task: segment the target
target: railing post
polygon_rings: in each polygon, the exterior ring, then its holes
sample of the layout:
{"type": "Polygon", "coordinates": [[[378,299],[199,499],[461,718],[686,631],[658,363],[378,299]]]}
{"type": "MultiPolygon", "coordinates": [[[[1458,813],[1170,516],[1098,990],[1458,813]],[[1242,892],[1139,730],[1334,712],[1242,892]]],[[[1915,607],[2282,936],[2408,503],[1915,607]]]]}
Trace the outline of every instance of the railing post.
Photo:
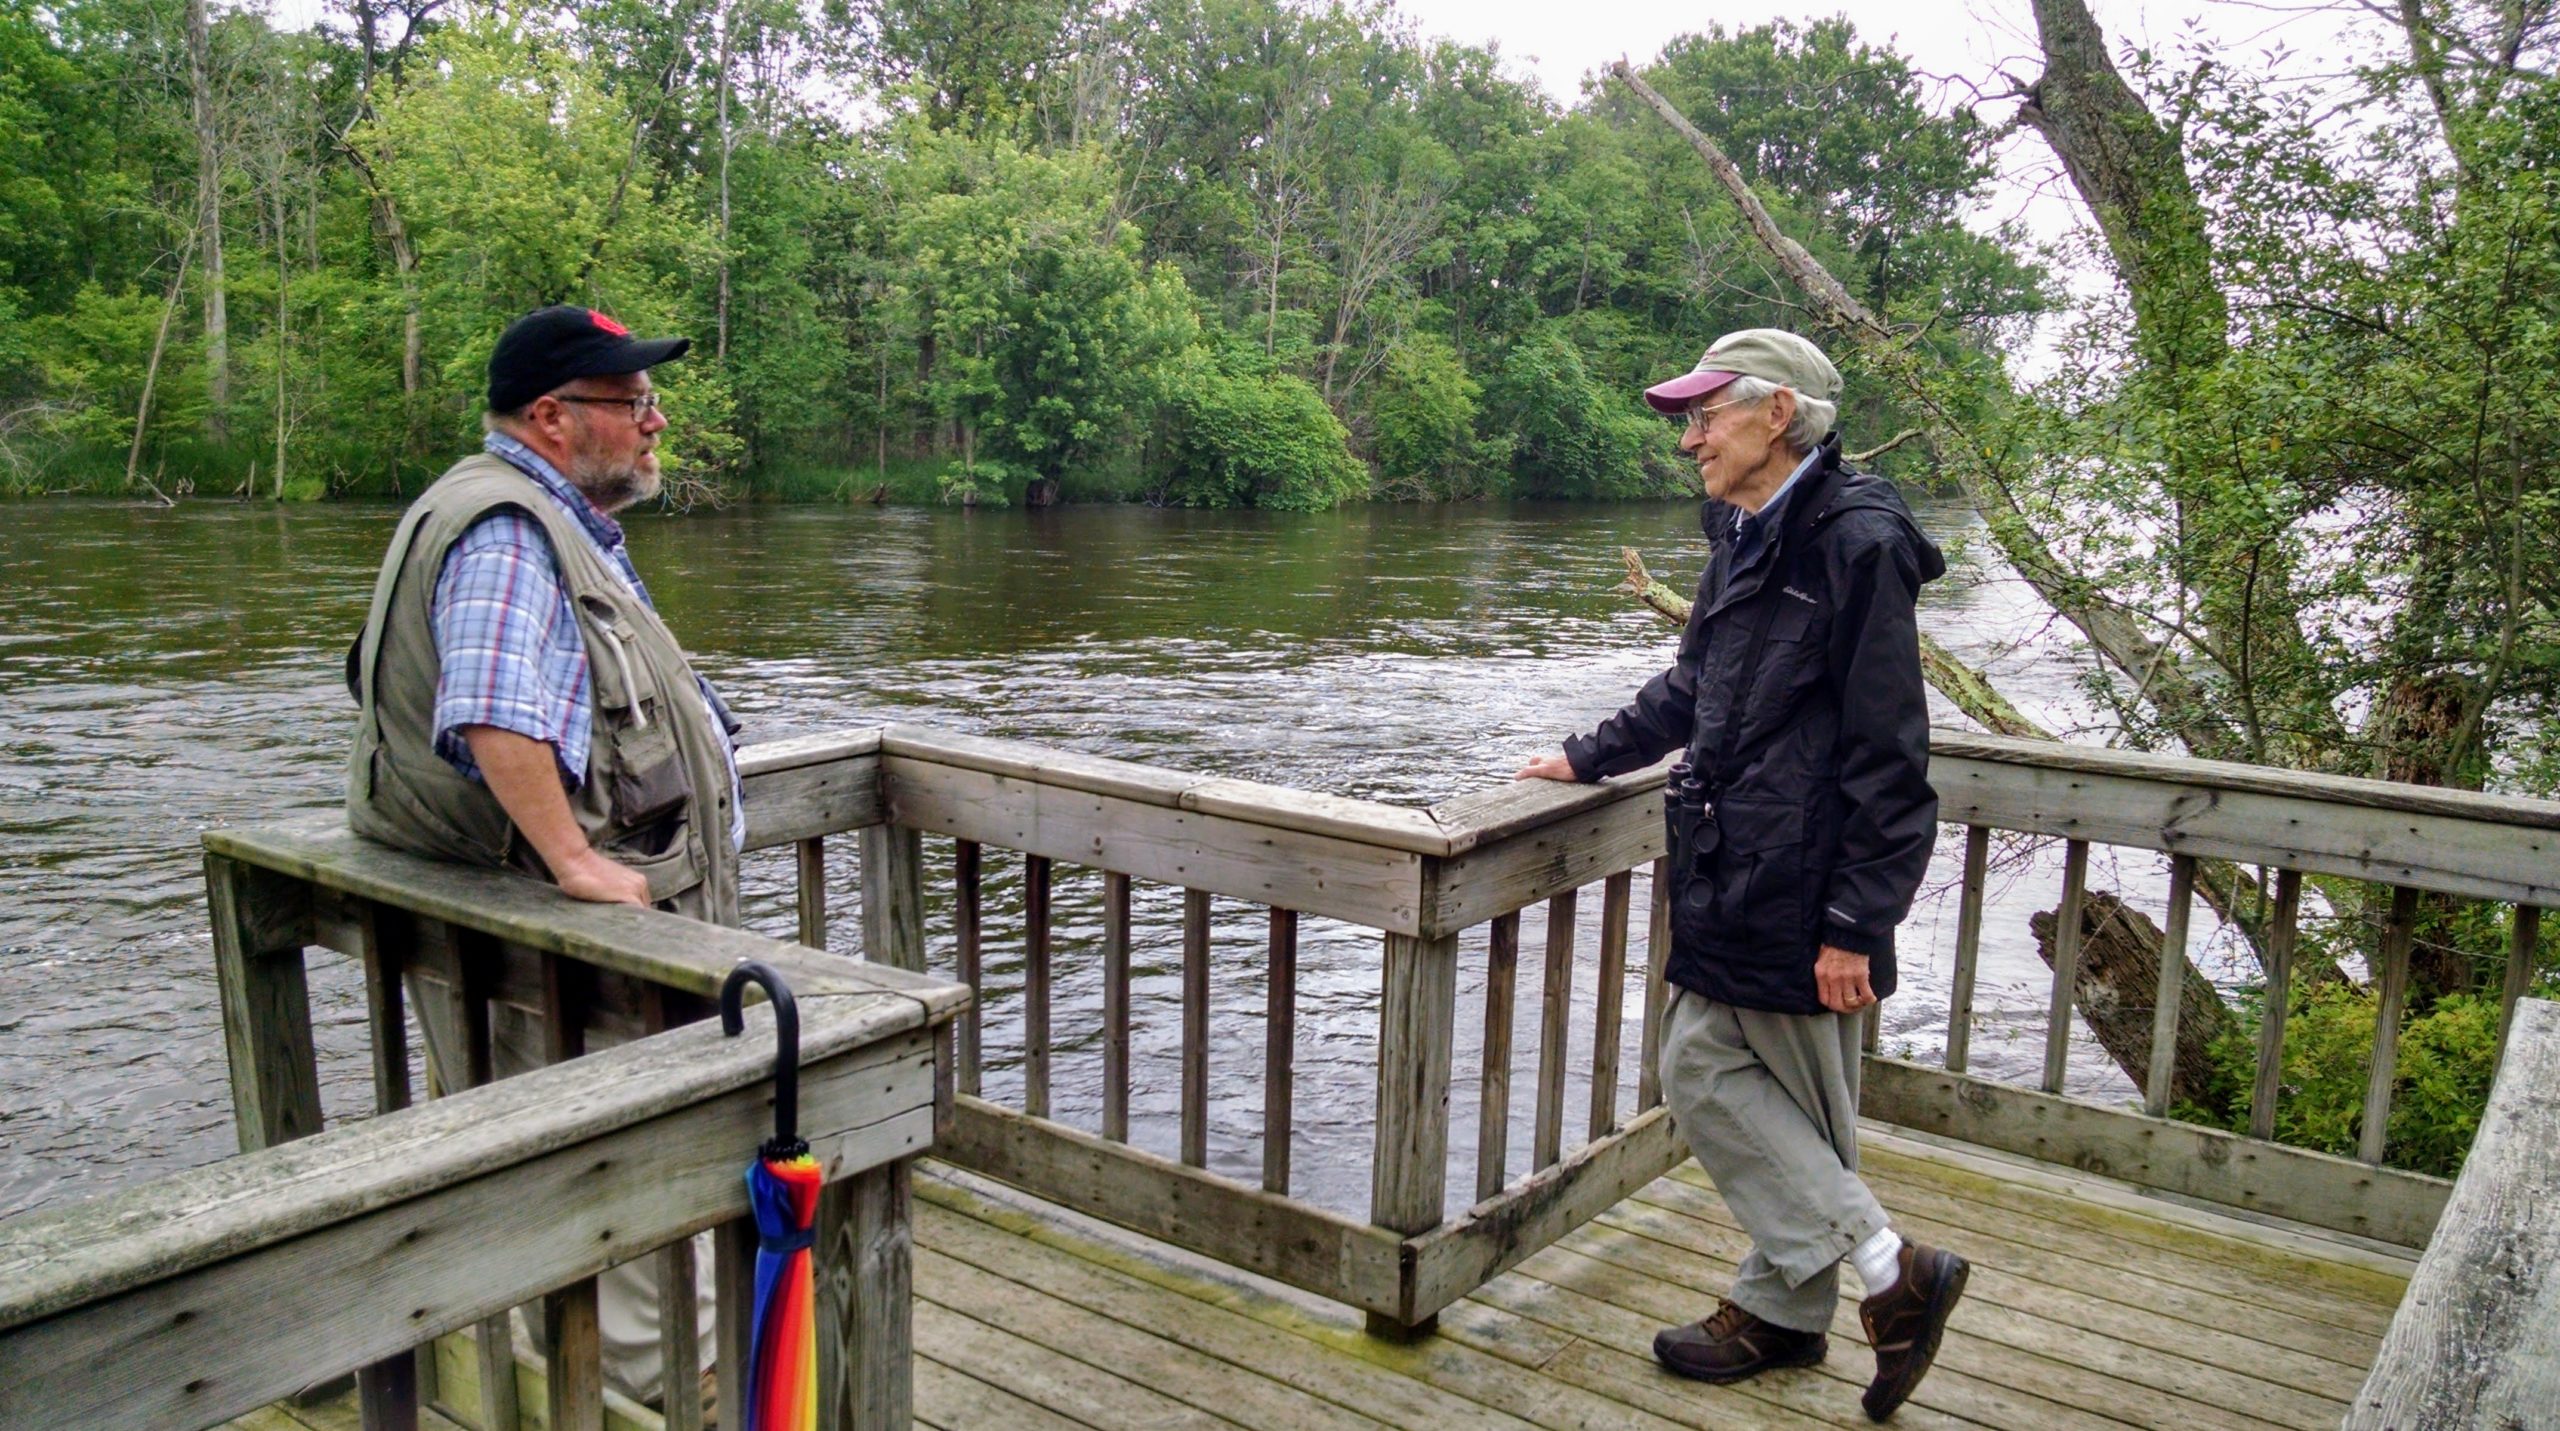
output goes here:
{"type": "Polygon", "coordinates": [[[2290,868],[2277,871],[2273,910],[2269,918],[2265,961],[2264,1007],[2260,1029],[2248,1135],[2265,1141],[2273,1138],[2281,1079],[2285,1025],[2289,1011],[2292,958],[2298,935],[2298,914],[2302,879],[2300,871],[2290,868]]]}
{"type": "Polygon", "coordinates": [[[1667,1004],[1665,975],[1670,941],[1668,892],[1670,881],[1670,862],[1667,856],[1655,860],[1652,864],[1637,1110],[1641,1114],[1661,1102],[1659,1063],[1661,1028],[1667,1004]]]}
{"type": "Polygon", "coordinates": [[[811,836],[795,842],[796,896],[799,942],[804,946],[822,951],[827,948],[827,921],[824,845],[823,836],[811,836]]]}
{"type": "Polygon", "coordinates": [[[2503,1064],[2517,1006],[2529,989],[2535,968],[2542,911],[2540,906],[2520,904],[2513,907],[2507,963],[2503,982],[2499,1032],[2492,1073],[2503,1064]]]}
{"type": "Polygon", "coordinates": [[[310,941],[311,903],[309,886],[285,876],[208,853],[205,866],[237,1139],[242,1152],[253,1152],[321,1131],[322,1121],[303,952],[310,941]]]}
{"type": "Polygon", "coordinates": [[[1198,889],[1184,890],[1183,920],[1180,1106],[1180,1153],[1182,1162],[1193,1167],[1206,1167],[1207,1145],[1211,912],[1209,892],[1198,889]]]}
{"type": "Polygon", "coordinates": [[[863,897],[864,957],[872,962],[920,972],[926,967],[923,916],[923,870],[920,832],[914,828],[883,824],[864,827],[860,833],[860,856],[863,897]]]}
{"type": "Polygon", "coordinates": [[[1267,1191],[1286,1196],[1289,1190],[1291,1144],[1293,1131],[1294,1050],[1298,916],[1295,911],[1273,907],[1268,918],[1270,963],[1266,1010],[1266,1047],[1263,1187],[1267,1191]]]}
{"type": "Polygon", "coordinates": [[[1129,875],[1106,871],[1104,878],[1104,986],[1103,990],[1104,1070],[1102,1129],[1104,1137],[1119,1144],[1128,1142],[1129,1064],[1131,1019],[1130,1008],[1130,983],[1132,884],[1129,875]]]}
{"type": "Polygon", "coordinates": [[[2056,912],[2054,928],[2053,989],[2048,1021],[2042,1084],[2043,1092],[2059,1094],[2063,1091],[2071,1027],[2071,1015],[2076,993],[2077,967],[2082,940],[2081,920],[2085,894],[2088,843],[2080,839],[2067,840],[2062,898],[2056,912]]]}
{"type": "Polygon", "coordinates": [[[2146,1112],[2155,1117],[2166,1116],[2175,1075],[2181,1002],[2187,969],[2187,950],[2196,861],[2192,855],[2173,855],[2167,921],[2163,935],[2154,1009],[2154,1023],[2145,1096],[2146,1112]]]}
{"type": "MultiPolygon", "coordinates": [[[[905,1431],[912,1419],[912,1290],[911,1159],[901,1159],[863,1171],[822,1191],[818,1234],[820,1354],[819,1426],[824,1431],[905,1431]]],[[[722,1426],[740,1425],[723,1417],[722,1426]]]]}
{"type": "Polygon", "coordinates": [[[1479,1202],[1491,1200],[1507,1183],[1507,1148],[1520,916],[1516,910],[1491,920],[1480,1077],[1476,1196],[1479,1202]]]}
{"type": "Polygon", "coordinates": [[[2376,971],[2377,1021],[2359,1142],[2359,1155],[2363,1162],[2378,1164],[2384,1161],[2401,1017],[2406,996],[2419,893],[2414,887],[2395,887],[2380,953],[2380,968],[2376,971]]]}
{"type": "Polygon", "coordinates": [[[1980,825],[1968,825],[1963,867],[1955,961],[1951,985],[1950,1015],[1943,1062],[1950,1072],[1966,1071],[1983,916],[1990,828],[1980,825]]]}
{"type": "MultiPolygon", "coordinates": [[[[1457,935],[1427,937],[1385,934],[1378,1050],[1378,1111],[1373,1158],[1372,1224],[1411,1236],[1442,1222],[1447,1176],[1448,1095],[1453,1038],[1457,935]]],[[[1371,1312],[1367,1320],[1371,1334],[1402,1339],[1426,1334],[1436,1323],[1435,1316],[1409,1320],[1371,1312]]],[[[1415,1269],[1405,1265],[1404,1301],[1410,1306],[1415,1269]]]]}

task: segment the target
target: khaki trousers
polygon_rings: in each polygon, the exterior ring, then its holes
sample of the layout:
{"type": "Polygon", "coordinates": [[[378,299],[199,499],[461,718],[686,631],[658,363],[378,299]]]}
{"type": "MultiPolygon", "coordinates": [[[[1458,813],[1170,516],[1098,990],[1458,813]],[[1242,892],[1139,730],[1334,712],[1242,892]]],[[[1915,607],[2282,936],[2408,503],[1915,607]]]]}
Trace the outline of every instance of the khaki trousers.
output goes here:
{"type": "Polygon", "coordinates": [[[1838,1263],[1853,1247],[1886,1225],[1885,1211],[1857,1175],[1856,1119],[1861,1057],[1859,1020],[1840,1014],[1795,1015],[1737,1008],[1677,989],[1664,1021],[1658,1068],[1665,1101],[1699,1163],[1754,1244],[1732,1284],[1731,1299],[1762,1320],[1800,1331],[1827,1330],[1836,1310],[1838,1263]]]}

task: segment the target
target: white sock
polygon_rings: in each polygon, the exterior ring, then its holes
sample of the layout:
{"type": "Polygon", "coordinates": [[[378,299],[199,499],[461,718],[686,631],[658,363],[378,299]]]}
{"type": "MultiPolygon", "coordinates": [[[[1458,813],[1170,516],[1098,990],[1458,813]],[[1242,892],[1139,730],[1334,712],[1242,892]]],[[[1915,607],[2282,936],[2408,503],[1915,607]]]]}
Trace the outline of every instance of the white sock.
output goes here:
{"type": "Polygon", "coordinates": [[[1849,1259],[1862,1282],[1867,1296],[1872,1297],[1892,1287],[1901,1278],[1899,1256],[1903,1243],[1897,1234],[1888,1227],[1880,1229],[1852,1249],[1849,1259]]]}

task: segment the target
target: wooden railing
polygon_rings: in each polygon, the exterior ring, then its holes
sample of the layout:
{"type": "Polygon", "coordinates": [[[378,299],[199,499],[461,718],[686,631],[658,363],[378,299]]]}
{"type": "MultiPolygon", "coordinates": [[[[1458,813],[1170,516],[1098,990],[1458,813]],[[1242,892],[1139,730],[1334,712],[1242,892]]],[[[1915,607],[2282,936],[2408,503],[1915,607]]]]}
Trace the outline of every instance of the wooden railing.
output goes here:
{"type": "Polygon", "coordinates": [[[2528,999],[2511,1022],[2511,1040],[2471,1152],[2366,1381],[2344,1422],[2347,1431],[2491,1431],[2550,1424],[2560,1413],[2560,1239],[2560,1004],[2528,999]]]}
{"type": "MultiPolygon", "coordinates": [[[[188,1258],[275,1244],[262,1267],[301,1268],[298,1238],[345,1238],[350,1259],[377,1254],[404,1268],[414,1242],[423,1285],[351,1264],[346,1280],[270,1284],[224,1264],[196,1282],[116,1288],[114,1249],[94,1253],[83,1325],[122,1329],[79,1366],[114,1394],[94,1423],[49,1416],[42,1424],[203,1425],[356,1363],[367,1427],[413,1425],[421,1401],[483,1431],[523,1425],[509,1305],[539,1300],[551,1428],[601,1427],[606,1399],[597,1370],[596,1269],[654,1256],[666,1365],[675,1368],[666,1421],[681,1431],[700,1420],[688,1373],[700,1349],[696,1292],[706,1273],[717,1289],[721,1424],[742,1425],[735,1373],[743,1364],[755,1241],[741,1173],[769,1128],[772,1035],[723,1041],[705,1020],[730,969],[753,958],[782,972],[803,1008],[802,1124],[828,1172],[820,1213],[823,1425],[904,1426],[908,1419],[907,1169],[947,1110],[948,1033],[965,988],[651,910],[581,904],[524,877],[411,857],[354,839],[336,816],[205,836],[207,886],[241,1159],[65,1214],[9,1237],[121,1236],[128,1210],[188,1258]],[[365,973],[373,1121],[325,1135],[305,964],[315,945],[358,959],[365,973]],[[436,1100],[413,1107],[411,1020],[447,1031],[436,1100]],[[467,1325],[471,1397],[448,1394],[430,1337],[467,1325]],[[715,1267],[698,1268],[690,1234],[714,1224],[715,1267]],[[183,1200],[190,1188],[210,1190],[216,1221],[183,1200]],[[163,1401],[132,1400],[126,1381],[149,1381],[163,1401]],[[336,1181],[321,1147],[352,1163],[336,1181]],[[311,1319],[277,1313],[307,1298],[311,1319]]],[[[825,780],[760,782],[761,822],[862,817],[825,780]]],[[[31,1303],[2,1271],[15,1314],[47,1318],[5,1334],[30,1349],[72,1324],[58,1294],[31,1303]]],[[[0,1372],[0,1408],[27,1375],[24,1406],[48,1408],[52,1372],[14,1353],[0,1372]]]]}
{"type": "MultiPolygon", "coordinates": [[[[976,988],[990,937],[982,895],[992,851],[1021,857],[1024,959],[1021,1106],[982,1097],[980,1011],[973,1006],[958,1030],[956,1116],[942,1155],[1063,1204],[1367,1310],[1376,1331],[1402,1333],[1674,1165],[1684,1154],[1653,1085],[1667,939],[1658,878],[1640,946],[1635,935],[1636,876],[1663,856],[1658,770],[1593,787],[1508,783],[1422,811],[896,725],[875,734],[799,741],[749,752],[751,844],[799,843],[802,939],[824,943],[823,837],[859,831],[866,956],[912,970],[941,948],[953,977],[976,988]],[[1366,1221],[1292,1195],[1290,1160],[1298,925],[1303,917],[1365,925],[1380,938],[1376,1105],[1366,1221]],[[1251,1030],[1213,1028],[1209,953],[1214,902],[1259,907],[1268,926],[1261,1179],[1249,1183],[1206,1168],[1211,1050],[1250,1041],[1251,1030]],[[1137,884],[1181,890],[1182,1075],[1175,1157],[1129,1146],[1131,919],[1137,884]],[[1075,1127],[1052,1116],[1055,992],[1060,959],[1099,961],[1103,1084],[1098,1126],[1075,1127]],[[1542,904],[1546,932],[1531,1147],[1523,1169],[1509,1146],[1521,911],[1542,904]],[[1473,1166],[1449,1147],[1459,964],[1482,957],[1487,986],[1473,1166]],[[1598,885],[1597,1016],[1587,1063],[1567,1067],[1577,913],[1598,885]],[[1101,872],[1100,948],[1059,950],[1050,893],[1064,865],[1101,872]],[[1619,1043],[1626,963],[1642,959],[1640,1040],[1632,1052],[1619,1043]],[[949,894],[928,901],[923,836],[949,839],[949,894]],[[1477,1202],[1448,1217],[1452,1176],[1470,1179],[1477,1202]],[[1570,1084],[1588,1080],[1587,1117],[1565,1107],[1570,1084]],[[1619,1087],[1631,1055],[1638,1090],[1624,1117],[1619,1087]],[[950,921],[928,935],[928,903],[950,921]]],[[[2281,1007],[2301,875],[2341,876],[2516,904],[2513,992],[2523,986],[2540,906],[2560,895],[2560,804],[1939,732],[1932,762],[1944,817],[1969,829],[1948,1059],[1937,1067],[1877,1056],[1870,1031],[1866,1113],[1886,1121],[2408,1246],[2423,1245],[2449,1186],[2438,1178],[2322,1154],[2160,1116],[2061,1095],[2059,1062],[2074,1020],[2071,942],[2091,844],[2169,852],[2176,880],[2164,968],[2182,973],[2193,860],[2219,857],[2280,870],[2270,1006],[2281,1007]],[[1965,1071],[1990,831],[2059,837],[2066,845],[2061,936],[2043,1087],[2013,1087],[1965,1071]]],[[[2384,1009],[2367,1126],[2384,1125],[2409,944],[2406,895],[2376,972],[2384,1009]]],[[[2176,1028],[2171,984],[2158,1027],[2176,1028]]]]}
{"type": "MultiPolygon", "coordinates": [[[[681,1369],[697,1356],[692,1235],[714,1228],[722,1423],[737,1426],[756,1241],[741,1173],[771,1128],[774,1021],[754,1009],[740,1038],[699,1022],[406,1107],[405,1057],[383,1060],[382,1116],[324,1132],[316,1128],[305,1021],[289,1017],[300,996],[300,946],[341,931],[376,961],[440,946],[461,959],[465,1001],[507,999],[503,958],[472,944],[501,930],[537,957],[549,989],[564,983],[572,953],[614,962],[715,967],[694,922],[642,911],[583,909],[524,881],[307,843],[299,881],[237,857],[277,858],[289,842],[270,836],[242,840],[210,862],[225,917],[226,994],[240,999],[234,1051],[252,1065],[243,1133],[274,1145],[115,1195],[0,1224],[0,1425],[59,1428],[209,1427],[347,1371],[359,1371],[367,1427],[417,1426],[421,1393],[476,1427],[527,1424],[507,1310],[534,1302],[544,1331],[545,1425],[601,1428],[608,1404],[599,1366],[596,1275],[611,1265],[654,1255],[668,1296],[663,1351],[681,1369]],[[478,1343],[473,1405],[439,1394],[432,1339],[475,1326],[494,1333],[478,1343]],[[428,932],[447,899],[456,918],[428,932]],[[384,900],[414,894],[415,915],[384,900]]],[[[873,1254],[840,1266],[828,1320],[837,1427],[906,1425],[905,1168],[933,1140],[936,1036],[960,991],[789,954],[800,1019],[799,1123],[858,1241],[873,1254]]],[[[668,1424],[699,1424],[691,1373],[676,1371],[668,1424]]],[[[783,946],[722,930],[720,941],[769,955],[783,946]]]]}

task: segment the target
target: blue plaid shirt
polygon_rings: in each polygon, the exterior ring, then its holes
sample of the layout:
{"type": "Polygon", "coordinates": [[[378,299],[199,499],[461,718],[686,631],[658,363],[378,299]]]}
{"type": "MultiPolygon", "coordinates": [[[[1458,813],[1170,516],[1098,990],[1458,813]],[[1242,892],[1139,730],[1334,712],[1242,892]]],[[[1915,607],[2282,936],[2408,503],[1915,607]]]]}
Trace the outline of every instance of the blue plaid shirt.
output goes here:
{"type": "Polygon", "coordinates": [[[1783,515],[1783,507],[1798,482],[1822,455],[1818,450],[1804,458],[1756,513],[1744,512],[1738,515],[1735,530],[1735,556],[1731,566],[1732,573],[1737,576],[1752,566],[1766,547],[1766,538],[1783,515]]]}
{"type": "MultiPolygon", "coordinates": [[[[436,751],[474,781],[483,779],[459,730],[472,724],[498,727],[553,746],[565,787],[582,784],[590,755],[592,710],[588,661],[582,634],[543,525],[526,514],[500,510],[475,521],[447,552],[433,595],[432,625],[440,666],[434,717],[436,751]]],[[[622,527],[587,501],[543,458],[512,437],[492,432],[483,446],[526,474],[569,513],[644,604],[650,597],[627,553],[622,527]]],[[[743,848],[744,823],[728,709],[709,683],[695,677],[720,737],[732,785],[731,843],[743,848]]]]}

